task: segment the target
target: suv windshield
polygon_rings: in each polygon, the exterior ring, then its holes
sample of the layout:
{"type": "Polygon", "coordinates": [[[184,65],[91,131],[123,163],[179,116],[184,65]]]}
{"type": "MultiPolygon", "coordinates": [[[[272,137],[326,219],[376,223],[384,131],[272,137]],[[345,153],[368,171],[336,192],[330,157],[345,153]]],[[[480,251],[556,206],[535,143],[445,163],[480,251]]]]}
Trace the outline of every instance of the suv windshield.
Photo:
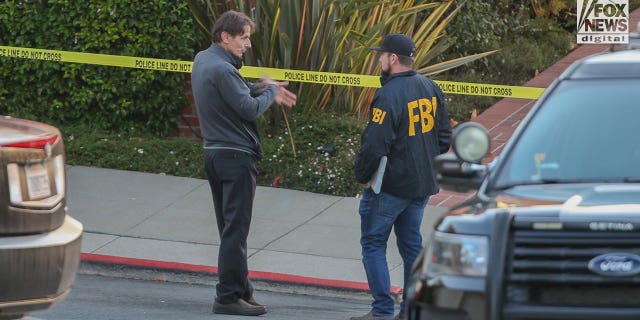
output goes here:
{"type": "Polygon", "coordinates": [[[594,79],[589,80],[567,80],[559,84],[530,121],[527,128],[522,133],[498,170],[495,184],[495,188],[505,188],[516,185],[531,184],[594,181],[627,181],[640,179],[640,137],[638,133],[640,114],[640,79],[610,80],[594,79]]]}

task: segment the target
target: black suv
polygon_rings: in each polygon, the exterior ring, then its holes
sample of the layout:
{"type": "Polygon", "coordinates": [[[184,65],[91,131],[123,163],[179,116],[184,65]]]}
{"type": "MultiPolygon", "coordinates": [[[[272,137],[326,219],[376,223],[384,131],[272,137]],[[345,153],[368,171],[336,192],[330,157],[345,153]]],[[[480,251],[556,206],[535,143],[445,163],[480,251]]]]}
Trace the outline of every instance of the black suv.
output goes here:
{"type": "Polygon", "coordinates": [[[45,309],[62,300],[69,292],[74,281],[80,260],[82,229],[82,224],[67,215],[66,198],[65,154],[62,136],[57,128],[42,123],[0,115],[0,319],[17,319],[32,311],[45,309]]]}
{"type": "Polygon", "coordinates": [[[588,57],[573,64],[551,84],[517,129],[500,155],[489,164],[482,164],[489,149],[489,135],[480,125],[469,122],[458,127],[453,138],[454,153],[443,154],[435,161],[438,182],[443,189],[460,192],[477,191],[473,197],[448,211],[437,224],[432,237],[416,262],[407,293],[409,319],[467,319],[472,320],[497,319],[640,319],[640,50],[627,50],[588,57]]]}

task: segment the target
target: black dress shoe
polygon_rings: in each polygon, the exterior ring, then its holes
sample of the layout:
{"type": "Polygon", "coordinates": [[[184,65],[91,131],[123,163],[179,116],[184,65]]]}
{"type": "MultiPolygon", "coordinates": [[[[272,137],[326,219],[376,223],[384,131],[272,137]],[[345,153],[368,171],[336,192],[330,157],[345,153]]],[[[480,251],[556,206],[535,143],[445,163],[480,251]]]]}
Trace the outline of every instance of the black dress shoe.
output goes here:
{"type": "Polygon", "coordinates": [[[253,305],[242,299],[239,299],[235,302],[227,304],[223,304],[216,301],[213,307],[213,312],[217,314],[239,315],[252,316],[256,316],[264,314],[267,312],[266,307],[258,305],[253,305]]]}

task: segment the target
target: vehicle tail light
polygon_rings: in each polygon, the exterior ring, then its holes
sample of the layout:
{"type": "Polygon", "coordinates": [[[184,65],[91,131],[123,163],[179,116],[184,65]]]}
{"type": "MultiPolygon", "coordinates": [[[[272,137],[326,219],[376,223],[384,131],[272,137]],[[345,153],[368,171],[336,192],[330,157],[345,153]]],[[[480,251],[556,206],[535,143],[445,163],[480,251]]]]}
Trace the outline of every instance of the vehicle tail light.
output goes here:
{"type": "Polygon", "coordinates": [[[54,142],[58,139],[58,135],[50,135],[52,136],[47,136],[37,140],[29,141],[24,141],[12,143],[9,143],[2,146],[8,147],[23,148],[33,148],[44,149],[47,144],[50,145],[54,144],[54,142]]]}

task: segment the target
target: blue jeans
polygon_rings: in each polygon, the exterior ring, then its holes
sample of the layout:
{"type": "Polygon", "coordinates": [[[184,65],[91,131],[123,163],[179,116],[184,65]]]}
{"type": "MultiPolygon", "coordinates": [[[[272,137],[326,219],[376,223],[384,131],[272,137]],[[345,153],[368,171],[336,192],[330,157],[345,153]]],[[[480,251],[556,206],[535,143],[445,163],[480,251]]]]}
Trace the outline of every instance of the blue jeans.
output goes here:
{"type": "MultiPolygon", "coordinates": [[[[386,255],[387,243],[392,227],[396,233],[398,250],[403,260],[404,270],[404,287],[406,293],[406,287],[412,266],[422,247],[422,237],[420,229],[425,207],[429,198],[405,199],[393,196],[383,192],[376,194],[370,189],[366,189],[360,202],[359,213],[361,217],[361,240],[363,262],[368,281],[369,287],[373,296],[372,311],[374,315],[385,317],[393,317],[395,304],[390,292],[390,278],[386,255]]],[[[401,304],[400,314],[404,314],[404,298],[401,304]]]]}

